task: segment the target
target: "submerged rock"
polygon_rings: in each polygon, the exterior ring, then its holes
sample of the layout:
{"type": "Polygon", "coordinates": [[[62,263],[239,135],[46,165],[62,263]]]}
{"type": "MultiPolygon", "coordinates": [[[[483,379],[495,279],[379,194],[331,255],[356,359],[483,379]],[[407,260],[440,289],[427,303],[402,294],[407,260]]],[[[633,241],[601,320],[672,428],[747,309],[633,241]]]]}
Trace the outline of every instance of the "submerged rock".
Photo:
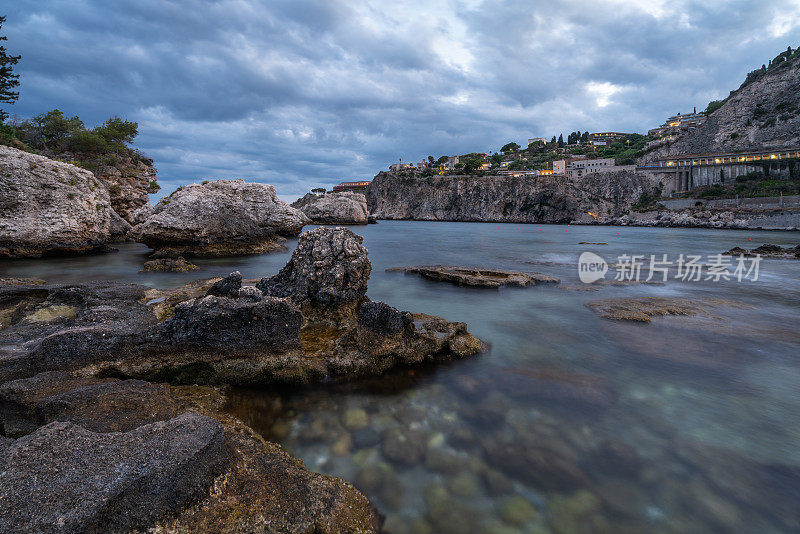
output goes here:
{"type": "Polygon", "coordinates": [[[636,298],[603,299],[589,302],[587,306],[604,318],[629,321],[649,323],[653,317],[662,316],[684,316],[707,315],[709,308],[723,306],[738,306],[734,302],[717,299],[693,300],[662,297],[642,297],[636,298]]]}
{"type": "Polygon", "coordinates": [[[309,193],[291,205],[299,209],[315,224],[344,224],[359,225],[368,224],[369,218],[366,198],[363,194],[345,191],[328,193],[322,196],[309,193]]]}
{"type": "Polygon", "coordinates": [[[451,266],[436,265],[432,266],[422,266],[402,268],[393,268],[389,270],[402,270],[407,274],[418,274],[429,280],[446,282],[458,285],[489,288],[498,288],[504,286],[527,286],[541,284],[557,284],[561,281],[557,278],[539,273],[528,273],[491,269],[470,268],[451,266]]]}
{"type": "Polygon", "coordinates": [[[65,163],[5,146],[0,146],[0,251],[0,257],[16,258],[108,252],[112,250],[104,245],[109,242],[121,239],[131,226],[112,209],[108,190],[90,171],[65,163]]]}
{"type": "Polygon", "coordinates": [[[193,184],[180,188],[159,202],[151,215],[131,230],[130,237],[156,250],[157,255],[166,256],[179,254],[201,256],[219,256],[245,254],[255,254],[284,249],[283,238],[298,235],[308,220],[303,214],[279,199],[273,186],[256,183],[247,183],[242,180],[219,180],[202,184],[193,184]]]}

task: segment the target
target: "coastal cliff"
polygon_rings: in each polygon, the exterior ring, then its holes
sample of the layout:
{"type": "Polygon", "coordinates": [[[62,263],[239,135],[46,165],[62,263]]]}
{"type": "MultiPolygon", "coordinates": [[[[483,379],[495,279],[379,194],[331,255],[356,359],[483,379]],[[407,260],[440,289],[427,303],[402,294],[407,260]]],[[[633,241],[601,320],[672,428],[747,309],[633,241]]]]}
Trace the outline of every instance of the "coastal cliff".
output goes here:
{"type": "Polygon", "coordinates": [[[646,163],[661,158],[677,155],[717,153],[788,148],[800,145],[800,52],[796,51],[790,54],[785,52],[773,60],[769,66],[751,72],[741,86],[727,97],[720,108],[710,114],[707,121],[694,130],[680,137],[673,142],[650,152],[641,159],[640,163],[646,163]]]}
{"type": "Polygon", "coordinates": [[[383,172],[377,175],[366,193],[369,211],[379,219],[398,219],[475,222],[554,223],[586,222],[593,220],[588,211],[600,216],[617,216],[626,212],[643,194],[651,194],[655,188],[647,179],[632,172],[622,171],[605,174],[590,174],[577,181],[562,177],[457,176],[412,177],[383,172]]]}

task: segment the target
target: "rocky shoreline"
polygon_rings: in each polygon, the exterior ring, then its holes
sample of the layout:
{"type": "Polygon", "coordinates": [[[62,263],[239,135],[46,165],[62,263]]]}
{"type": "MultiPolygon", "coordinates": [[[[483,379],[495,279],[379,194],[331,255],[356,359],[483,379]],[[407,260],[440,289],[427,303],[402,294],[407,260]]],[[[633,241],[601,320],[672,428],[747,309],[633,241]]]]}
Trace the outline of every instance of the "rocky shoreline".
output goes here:
{"type": "Polygon", "coordinates": [[[35,531],[61,524],[64,531],[163,531],[378,532],[381,520],[365,496],[345,481],[308,472],[302,463],[261,438],[239,421],[223,412],[224,393],[202,384],[282,384],[294,387],[381,374],[396,367],[467,357],[481,352],[483,344],[467,332],[465,324],[399,310],[365,297],[371,266],[362,238],[343,228],[321,228],[302,234],[296,250],[283,270],[252,285],[238,273],[165,291],[112,283],[60,285],[31,280],[7,280],[0,284],[0,466],[6,472],[0,488],[0,513],[14,529],[35,531]]]}

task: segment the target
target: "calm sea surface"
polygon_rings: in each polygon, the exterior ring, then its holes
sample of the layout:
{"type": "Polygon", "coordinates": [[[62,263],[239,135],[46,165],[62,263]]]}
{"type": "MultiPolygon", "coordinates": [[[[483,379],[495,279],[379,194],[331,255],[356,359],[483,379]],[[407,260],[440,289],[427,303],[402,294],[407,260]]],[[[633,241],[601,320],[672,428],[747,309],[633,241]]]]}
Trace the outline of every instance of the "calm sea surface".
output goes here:
{"type": "MultiPolygon", "coordinates": [[[[703,259],[736,246],[751,248],[764,243],[798,245],[800,233],[465,223],[383,222],[352,230],[364,236],[373,266],[368,295],[398,308],[466,322],[471,332],[491,345],[490,351],[473,358],[345,386],[290,393],[265,390],[233,390],[231,410],[269,439],[280,442],[312,470],[345,478],[367,493],[385,516],[389,532],[561,532],[798,532],[800,524],[800,260],[763,260],[757,281],[683,282],[672,278],[665,284],[595,285],[590,292],[578,279],[577,260],[582,251],[593,251],[613,263],[621,255],[703,255],[703,259]],[[492,290],[462,288],[385,270],[390,267],[438,263],[542,272],[562,278],[562,285],[492,290]],[[701,316],[656,318],[649,325],[602,319],[585,304],[593,300],[646,296],[675,297],[713,306],[701,316]]],[[[25,276],[65,282],[111,279],[165,287],[240,270],[246,279],[275,274],[289,258],[289,253],[196,262],[202,270],[186,274],[138,273],[148,249],[139,245],[123,245],[117,255],[0,263],[0,277],[25,276]]]]}

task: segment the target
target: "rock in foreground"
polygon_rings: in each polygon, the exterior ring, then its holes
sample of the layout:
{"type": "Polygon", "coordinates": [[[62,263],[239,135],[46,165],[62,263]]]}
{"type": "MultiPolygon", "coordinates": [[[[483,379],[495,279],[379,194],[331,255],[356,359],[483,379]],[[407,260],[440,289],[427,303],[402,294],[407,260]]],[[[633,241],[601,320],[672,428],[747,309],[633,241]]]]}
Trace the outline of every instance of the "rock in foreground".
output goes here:
{"type": "Polygon", "coordinates": [[[130,237],[156,250],[156,256],[218,256],[261,253],[284,249],[283,238],[298,235],[308,219],[300,212],[279,199],[273,186],[256,183],[247,183],[242,180],[219,180],[202,184],[193,184],[180,188],[158,203],[150,216],[132,229],[130,237]]]}
{"type": "Polygon", "coordinates": [[[402,268],[393,268],[389,270],[402,270],[407,274],[418,274],[429,280],[446,282],[458,285],[489,288],[498,288],[504,286],[517,286],[521,287],[540,284],[559,284],[560,279],[539,273],[529,273],[490,269],[471,268],[451,266],[436,265],[434,266],[422,266],[402,268]]]}
{"type": "Polygon", "coordinates": [[[0,469],[4,472],[0,488],[0,514],[3,518],[3,530],[34,532],[120,532],[145,528],[172,511],[181,509],[204,493],[214,478],[220,473],[225,459],[223,424],[211,418],[194,414],[186,414],[165,422],[153,423],[125,433],[94,433],[70,423],[54,422],[13,443],[0,454],[0,469]]]}
{"type": "Polygon", "coordinates": [[[72,165],[4,146],[0,146],[0,236],[0,257],[16,258],[68,254],[81,254],[107,251],[105,243],[121,238],[131,227],[112,209],[108,190],[91,172],[72,165]]]}
{"type": "Polygon", "coordinates": [[[291,205],[300,209],[315,224],[329,225],[334,224],[346,224],[359,225],[368,224],[369,216],[366,198],[362,193],[346,192],[327,193],[323,196],[318,196],[310,193],[291,205]]]}

